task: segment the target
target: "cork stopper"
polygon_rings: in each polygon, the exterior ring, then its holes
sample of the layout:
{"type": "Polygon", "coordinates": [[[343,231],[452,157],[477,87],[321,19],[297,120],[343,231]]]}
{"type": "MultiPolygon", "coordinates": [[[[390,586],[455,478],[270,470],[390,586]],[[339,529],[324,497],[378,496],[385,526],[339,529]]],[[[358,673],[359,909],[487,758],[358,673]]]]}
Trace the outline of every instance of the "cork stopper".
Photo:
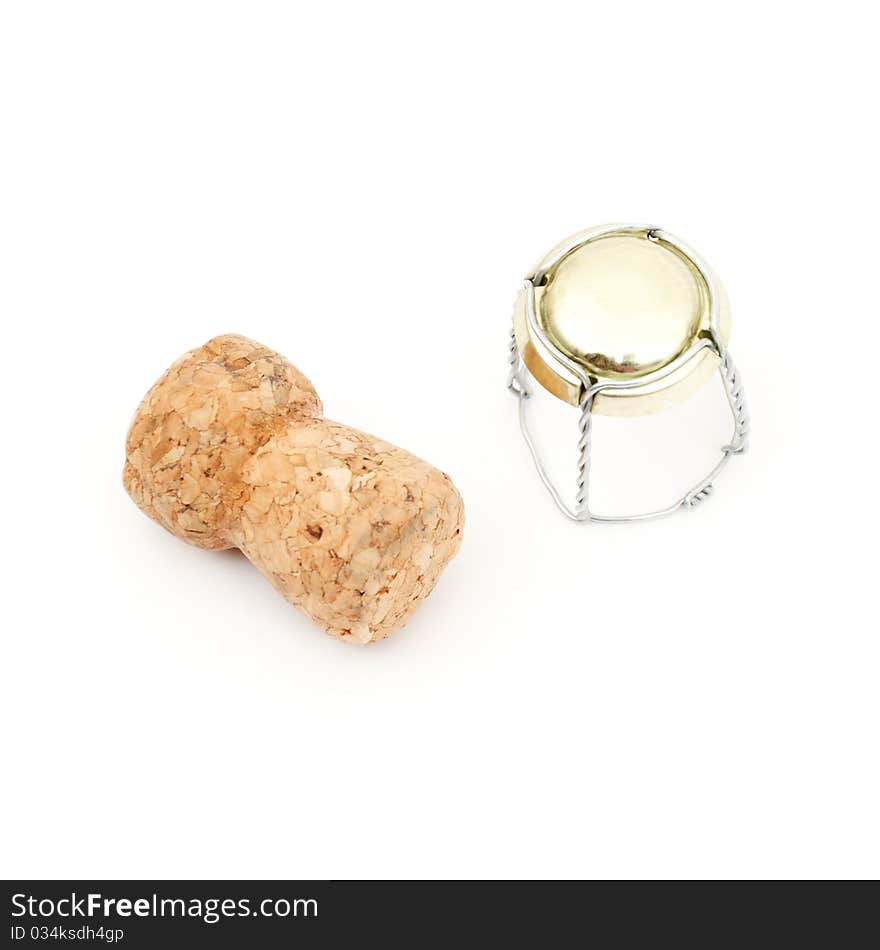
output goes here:
{"type": "Polygon", "coordinates": [[[448,476],[408,453],[374,437],[323,418],[321,402],[310,381],[283,356],[242,336],[226,335],[215,338],[175,362],[152,387],[138,409],[128,433],[123,481],[128,493],[145,513],[183,541],[208,549],[240,548],[289,601],[301,607],[330,634],[363,643],[381,638],[399,627],[428,593],[462,541],[463,503],[448,476]]]}

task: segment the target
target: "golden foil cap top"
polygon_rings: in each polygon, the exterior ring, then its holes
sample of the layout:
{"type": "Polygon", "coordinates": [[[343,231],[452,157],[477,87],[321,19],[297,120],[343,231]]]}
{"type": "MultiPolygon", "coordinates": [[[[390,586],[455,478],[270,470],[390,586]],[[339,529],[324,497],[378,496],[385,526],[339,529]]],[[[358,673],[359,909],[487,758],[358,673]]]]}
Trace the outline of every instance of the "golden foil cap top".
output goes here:
{"type": "MultiPolygon", "coordinates": [[[[684,354],[710,328],[713,291],[717,316],[717,332],[725,343],[729,335],[729,306],[717,280],[678,247],[656,236],[652,229],[633,226],[608,226],[587,231],[568,239],[549,252],[530,276],[534,286],[534,319],[541,333],[535,333],[526,320],[525,291],[518,296],[515,317],[517,346],[532,375],[554,395],[576,405],[582,385],[565,361],[572,361],[596,379],[637,381],[668,366],[684,354]]],[[[718,366],[717,356],[706,348],[669,375],[624,389],[605,389],[596,396],[594,411],[614,415],[636,415],[655,411],[692,394],[718,366]]]]}

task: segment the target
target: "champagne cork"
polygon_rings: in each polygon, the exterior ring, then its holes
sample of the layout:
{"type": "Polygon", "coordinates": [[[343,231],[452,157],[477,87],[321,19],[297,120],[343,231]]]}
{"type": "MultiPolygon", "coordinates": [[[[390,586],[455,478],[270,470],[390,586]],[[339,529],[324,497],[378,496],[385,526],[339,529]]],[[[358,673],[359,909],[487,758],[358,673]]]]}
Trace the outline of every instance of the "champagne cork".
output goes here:
{"type": "Polygon", "coordinates": [[[323,418],[321,401],[309,380],[284,357],[242,336],[223,335],[184,355],[165,372],[139,405],[127,436],[123,483],[139,508],[181,540],[209,550],[239,548],[287,600],[304,611],[328,634],[361,644],[384,638],[401,626],[431,590],[462,542],[463,501],[448,476],[407,452],[373,436],[323,418]]]}

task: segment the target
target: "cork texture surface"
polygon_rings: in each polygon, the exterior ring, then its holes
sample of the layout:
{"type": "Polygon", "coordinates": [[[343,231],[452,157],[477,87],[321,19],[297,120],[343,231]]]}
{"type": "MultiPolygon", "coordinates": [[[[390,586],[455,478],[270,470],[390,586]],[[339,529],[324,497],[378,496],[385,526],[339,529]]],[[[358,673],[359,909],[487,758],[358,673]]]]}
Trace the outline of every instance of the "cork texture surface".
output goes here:
{"type": "Polygon", "coordinates": [[[376,641],[399,629],[432,588],[462,542],[463,501],[448,476],[415,456],[375,437],[323,418],[321,402],[310,381],[282,355],[241,336],[223,335],[184,355],[163,374],[138,407],[127,437],[123,482],[130,496],[146,514],[180,539],[207,549],[240,548],[288,601],[304,610],[320,627],[333,636],[359,643],[376,641]]]}

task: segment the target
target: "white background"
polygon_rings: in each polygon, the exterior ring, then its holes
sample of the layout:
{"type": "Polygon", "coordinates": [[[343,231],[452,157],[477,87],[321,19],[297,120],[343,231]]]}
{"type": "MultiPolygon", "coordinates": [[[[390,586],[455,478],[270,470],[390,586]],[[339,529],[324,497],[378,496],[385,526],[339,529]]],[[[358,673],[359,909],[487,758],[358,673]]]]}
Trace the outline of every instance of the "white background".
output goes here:
{"type": "MultiPolygon", "coordinates": [[[[0,20],[0,317],[2,321],[4,560],[2,695],[3,760],[1,873],[15,877],[878,876],[879,872],[876,400],[878,227],[875,30],[862,3],[187,3],[4,3],[0,20]],[[465,543],[432,595],[402,633],[367,649],[332,641],[277,595],[243,557],[188,548],[143,517],[121,488],[124,436],[136,404],[160,372],[183,351],[230,330],[248,335],[283,352],[315,381],[328,415],[402,445],[451,473],[467,504],[465,543]],[[531,467],[503,381],[513,294],[532,263],[568,232],[613,220],[658,223],[699,249],[724,279],[733,304],[732,350],[743,373],[755,426],[750,454],[730,465],[706,506],[662,521],[618,528],[572,525],[557,515],[531,467]]],[[[614,478],[616,421],[598,420],[597,504],[658,483],[679,452],[643,464],[644,479],[614,478]]],[[[705,404],[684,436],[714,453],[727,431],[716,381],[705,404]]],[[[577,414],[557,403],[571,443],[577,414]]]]}

